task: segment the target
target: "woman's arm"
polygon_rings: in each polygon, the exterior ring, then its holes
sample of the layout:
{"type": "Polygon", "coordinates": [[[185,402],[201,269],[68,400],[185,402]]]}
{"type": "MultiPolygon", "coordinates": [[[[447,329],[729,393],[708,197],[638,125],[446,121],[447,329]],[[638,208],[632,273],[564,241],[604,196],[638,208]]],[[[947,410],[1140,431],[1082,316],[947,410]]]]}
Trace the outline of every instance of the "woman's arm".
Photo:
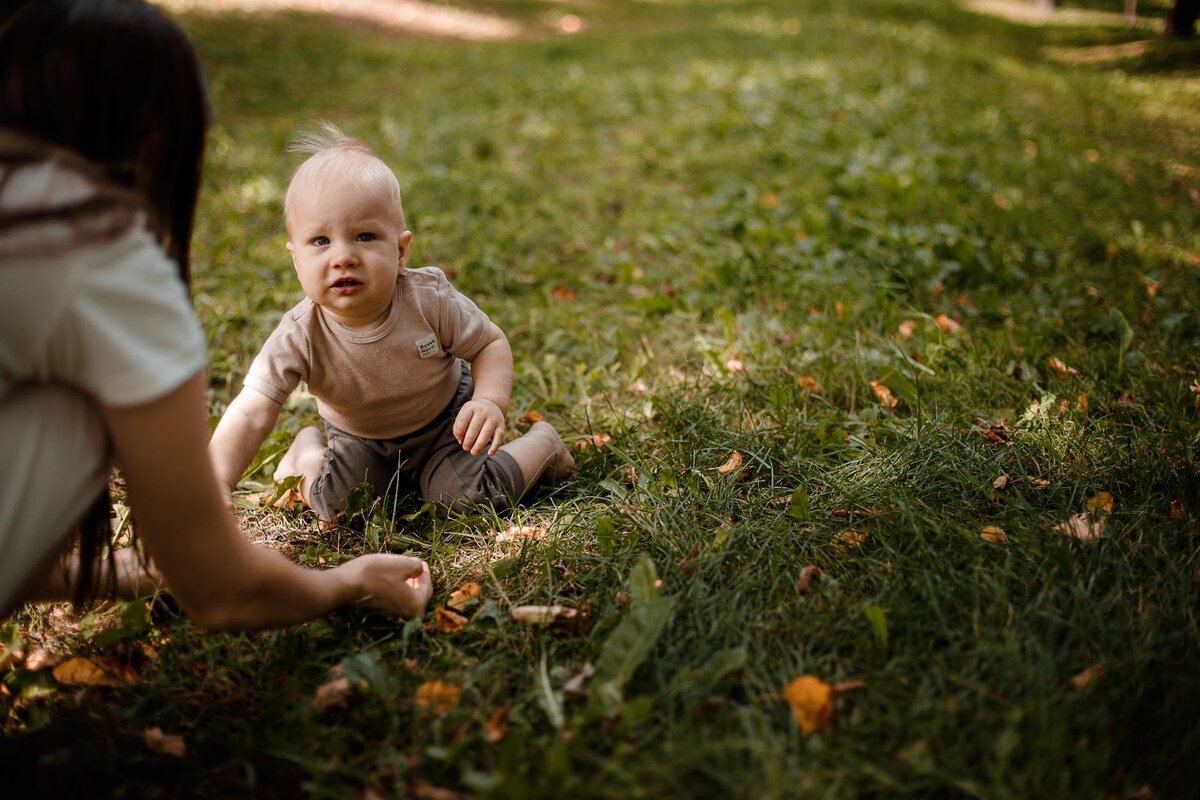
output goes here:
{"type": "Polygon", "coordinates": [[[360,557],[331,570],[308,570],[279,554],[253,545],[241,533],[225,502],[224,491],[214,474],[208,451],[204,373],[199,373],[176,390],[146,405],[101,408],[111,435],[141,539],[183,610],[205,629],[247,629],[273,627],[308,620],[340,606],[360,604],[410,617],[422,614],[432,591],[428,567],[420,559],[383,554],[360,557]]]}

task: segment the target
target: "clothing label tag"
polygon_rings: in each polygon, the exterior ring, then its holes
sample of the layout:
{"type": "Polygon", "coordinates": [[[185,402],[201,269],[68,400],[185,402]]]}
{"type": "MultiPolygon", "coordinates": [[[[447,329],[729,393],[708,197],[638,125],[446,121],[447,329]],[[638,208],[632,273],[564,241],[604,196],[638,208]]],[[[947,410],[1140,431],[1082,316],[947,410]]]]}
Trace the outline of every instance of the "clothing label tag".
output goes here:
{"type": "Polygon", "coordinates": [[[420,358],[423,359],[440,354],[442,349],[435,333],[431,333],[423,338],[415,342],[420,358]]]}

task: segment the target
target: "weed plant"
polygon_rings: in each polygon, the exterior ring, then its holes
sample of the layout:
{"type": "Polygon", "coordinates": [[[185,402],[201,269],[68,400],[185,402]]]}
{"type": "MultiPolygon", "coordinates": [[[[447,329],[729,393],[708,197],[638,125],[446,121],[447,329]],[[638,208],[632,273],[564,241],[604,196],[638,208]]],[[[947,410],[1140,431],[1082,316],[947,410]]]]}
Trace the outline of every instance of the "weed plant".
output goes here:
{"type": "MultiPolygon", "coordinates": [[[[283,246],[282,193],[294,164],[287,138],[316,119],[330,119],[375,147],[401,178],[418,264],[439,264],[507,331],[518,363],[511,422],[535,408],[580,446],[575,478],[532,496],[508,518],[445,515],[408,496],[360,505],[357,522],[323,531],[307,513],[242,509],[248,534],[315,567],[370,551],[414,552],[432,563],[437,607],[467,580],[483,587],[460,632],[350,610],[280,632],[212,635],[197,631],[166,598],[73,612],[67,607],[23,611],[1,630],[6,645],[115,657],[139,673],[128,687],[68,687],[18,662],[3,674],[1,759],[7,780],[54,796],[567,797],[1194,797],[1200,794],[1200,551],[1200,65],[1195,44],[1155,40],[1144,26],[1017,26],[941,0],[559,3],[494,0],[472,4],[525,25],[518,39],[478,44],[410,35],[305,14],[182,16],[204,59],[216,110],[195,249],[195,304],[209,334],[214,422],[281,313],[302,296],[283,246]],[[800,674],[864,685],[838,697],[831,731],[806,737],[780,694],[800,674]],[[1058,528],[1105,491],[1114,498],[1097,541],[1080,541],[1058,528]],[[572,625],[523,626],[508,613],[523,603],[577,608],[572,625]],[[343,706],[314,709],[313,696],[337,665],[356,687],[343,706]],[[186,756],[161,755],[144,744],[151,727],[184,737],[186,756]],[[442,709],[419,703],[418,688],[437,680],[461,692],[442,709]],[[540,527],[545,537],[498,542],[495,534],[514,524],[540,527]],[[579,15],[584,28],[572,36],[556,28],[564,14],[579,15]]],[[[276,459],[316,408],[297,394],[242,487],[266,492],[276,459]]],[[[1142,13],[1161,18],[1164,3],[1142,2],[1142,13]]]]}

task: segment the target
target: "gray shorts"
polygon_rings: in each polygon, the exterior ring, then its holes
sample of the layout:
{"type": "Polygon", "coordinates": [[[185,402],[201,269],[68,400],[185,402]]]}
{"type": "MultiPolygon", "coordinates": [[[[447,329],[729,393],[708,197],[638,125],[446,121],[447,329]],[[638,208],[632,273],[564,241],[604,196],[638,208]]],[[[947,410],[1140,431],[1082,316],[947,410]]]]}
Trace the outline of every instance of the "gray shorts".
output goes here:
{"type": "Polygon", "coordinates": [[[477,504],[487,504],[502,513],[510,509],[524,492],[525,482],[519,466],[512,456],[503,451],[475,456],[464,450],[453,435],[453,423],[460,409],[473,395],[473,380],[465,368],[456,393],[449,404],[434,420],[415,432],[391,439],[380,440],[360,438],[325,422],[327,443],[322,467],[310,490],[310,504],[323,519],[331,519],[344,510],[351,491],[361,484],[370,484],[376,497],[395,496],[415,489],[423,499],[447,505],[457,511],[464,511],[477,504]]]}

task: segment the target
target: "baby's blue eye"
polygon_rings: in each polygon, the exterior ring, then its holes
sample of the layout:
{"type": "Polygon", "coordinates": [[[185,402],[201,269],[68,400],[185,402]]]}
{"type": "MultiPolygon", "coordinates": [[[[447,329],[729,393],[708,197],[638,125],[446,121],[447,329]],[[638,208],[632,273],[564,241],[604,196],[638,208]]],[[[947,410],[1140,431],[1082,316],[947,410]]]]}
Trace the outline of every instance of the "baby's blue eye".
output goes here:
{"type": "Polygon", "coordinates": [[[318,236],[313,238],[312,244],[319,246],[328,245],[330,240],[324,236],[318,236]]]}
{"type": "Polygon", "coordinates": [[[368,232],[365,232],[358,234],[357,239],[359,241],[374,241],[378,237],[373,233],[368,232]]]}

